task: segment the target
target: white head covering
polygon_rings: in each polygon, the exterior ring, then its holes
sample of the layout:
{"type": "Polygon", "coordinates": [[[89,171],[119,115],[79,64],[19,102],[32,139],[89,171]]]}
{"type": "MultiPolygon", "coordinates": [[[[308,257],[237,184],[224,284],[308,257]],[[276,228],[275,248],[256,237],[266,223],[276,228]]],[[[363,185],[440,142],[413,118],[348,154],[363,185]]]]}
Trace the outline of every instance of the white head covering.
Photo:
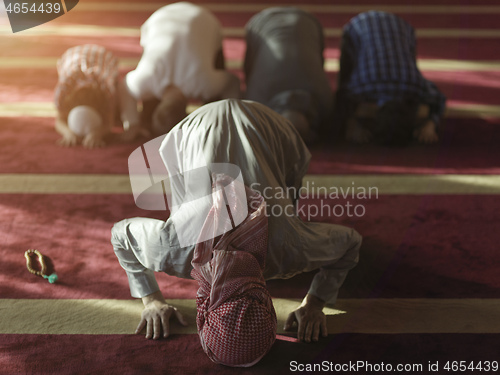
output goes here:
{"type": "Polygon", "coordinates": [[[70,130],[78,136],[85,136],[95,129],[101,126],[102,122],[101,117],[97,111],[91,107],[83,105],[75,107],[69,112],[68,119],[68,126],[70,130]]]}

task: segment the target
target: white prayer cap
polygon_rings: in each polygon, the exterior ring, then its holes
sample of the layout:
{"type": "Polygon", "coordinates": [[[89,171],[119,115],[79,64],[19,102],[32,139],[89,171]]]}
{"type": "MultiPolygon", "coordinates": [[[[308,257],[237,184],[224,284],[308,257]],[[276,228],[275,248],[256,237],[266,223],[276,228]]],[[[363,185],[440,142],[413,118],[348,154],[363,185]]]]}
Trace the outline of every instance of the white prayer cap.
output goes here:
{"type": "Polygon", "coordinates": [[[69,113],[68,118],[68,126],[70,130],[78,136],[85,136],[95,129],[101,126],[102,122],[101,116],[99,114],[96,110],[89,106],[82,105],[73,108],[69,113]]]}

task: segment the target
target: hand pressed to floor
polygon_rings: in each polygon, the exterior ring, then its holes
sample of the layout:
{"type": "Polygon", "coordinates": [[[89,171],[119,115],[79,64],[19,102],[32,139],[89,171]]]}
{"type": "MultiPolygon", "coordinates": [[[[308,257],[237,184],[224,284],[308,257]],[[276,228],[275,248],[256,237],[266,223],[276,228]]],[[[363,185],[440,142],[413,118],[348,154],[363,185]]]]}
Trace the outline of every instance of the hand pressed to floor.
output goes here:
{"type": "Polygon", "coordinates": [[[160,291],[158,291],[142,298],[143,303],[145,307],[141,315],[141,320],[136,330],[136,334],[140,333],[146,327],[146,339],[159,339],[163,335],[164,339],[168,337],[170,333],[170,319],[173,314],[182,325],[186,326],[187,324],[182,314],[173,306],[167,304],[160,291]]]}
{"type": "Polygon", "coordinates": [[[436,131],[436,124],[432,120],[428,120],[425,124],[418,128],[414,132],[414,138],[418,140],[418,142],[428,144],[436,143],[439,139],[438,135],[436,131]]]}
{"type": "Polygon", "coordinates": [[[313,295],[307,294],[302,303],[298,308],[290,313],[286,321],[284,329],[286,330],[290,330],[294,322],[297,322],[298,327],[297,340],[307,342],[314,341],[318,341],[320,332],[324,338],[329,333],[327,332],[326,317],[322,311],[325,304],[323,301],[313,295]]]}

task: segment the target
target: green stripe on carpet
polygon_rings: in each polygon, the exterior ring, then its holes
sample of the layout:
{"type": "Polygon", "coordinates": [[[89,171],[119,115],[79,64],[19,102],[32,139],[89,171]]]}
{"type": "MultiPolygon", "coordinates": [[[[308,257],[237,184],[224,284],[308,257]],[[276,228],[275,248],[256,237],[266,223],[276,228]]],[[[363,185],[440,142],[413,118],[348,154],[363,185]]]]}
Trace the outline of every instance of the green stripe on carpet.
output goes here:
{"type": "MultiPolygon", "coordinates": [[[[436,59],[422,59],[418,61],[419,68],[424,71],[428,70],[437,71],[472,71],[476,72],[485,71],[491,72],[496,71],[500,71],[500,61],[478,61],[458,60],[436,59]]],[[[55,69],[58,57],[38,57],[34,58],[20,57],[15,57],[5,56],[0,61],[0,69],[55,69]]],[[[125,69],[135,69],[140,59],[138,58],[120,58],[120,68],[125,69]]],[[[328,72],[337,72],[339,68],[339,61],[335,58],[325,59],[325,70],[328,72]]],[[[225,60],[227,69],[242,70],[244,61],[236,59],[225,60]]]]}
{"type": "MultiPolygon", "coordinates": [[[[379,334],[428,333],[500,333],[500,299],[345,299],[338,301],[336,308],[326,308],[329,333],[339,333],[343,332],[379,334]]],[[[143,306],[140,300],[109,300],[87,299],[79,300],[57,299],[0,299],[0,334],[133,334],[138,323],[143,306]]],[[[187,300],[169,300],[168,302],[177,307],[190,323],[186,328],[176,323],[171,324],[172,334],[189,334],[196,333],[195,321],[196,311],[195,299],[187,300]]],[[[273,299],[278,319],[278,333],[283,333],[283,326],[288,314],[300,304],[300,300],[273,299]]]]}
{"type": "MultiPolygon", "coordinates": [[[[410,4],[408,5],[377,5],[377,10],[395,13],[416,14],[496,14],[500,13],[500,6],[495,6],[481,5],[477,6],[457,5],[420,5],[410,4]]],[[[109,3],[83,2],[78,5],[78,11],[120,12],[155,11],[160,5],[156,3],[109,3]]],[[[317,13],[352,14],[368,11],[373,9],[373,5],[315,5],[303,3],[293,5],[308,11],[317,13]]],[[[258,12],[269,7],[282,6],[283,4],[272,3],[254,4],[222,3],[207,3],[202,5],[214,12],[225,12],[229,13],[248,12],[258,12]]]]}
{"type": "MultiPolygon", "coordinates": [[[[0,103],[0,117],[55,117],[56,113],[56,110],[52,102],[13,102],[11,103],[0,103]]],[[[445,117],[450,118],[500,118],[500,106],[492,105],[466,104],[459,104],[450,103],[446,110],[445,117]]],[[[188,113],[189,113],[200,107],[195,105],[188,105],[188,113]]]]}
{"type": "MultiPolygon", "coordinates": [[[[368,195],[375,199],[377,195],[391,194],[416,195],[463,194],[500,194],[500,175],[456,175],[450,174],[448,175],[307,175],[303,181],[303,186],[309,194],[310,198],[329,196],[336,193],[340,197],[352,198],[352,194],[365,194],[365,200],[368,195]]],[[[0,174],[0,193],[9,194],[29,193],[34,194],[132,194],[129,175],[68,174],[0,174]]],[[[263,193],[269,195],[279,192],[267,191],[263,193]]]]}
{"type": "MultiPolygon", "coordinates": [[[[60,26],[46,25],[22,31],[24,36],[38,36],[47,35],[70,36],[101,36],[106,35],[110,36],[131,37],[140,37],[140,27],[116,27],[88,25],[62,25],[60,26]]],[[[450,28],[448,29],[419,29],[416,33],[418,38],[500,38],[500,30],[494,29],[460,29],[450,28]]],[[[223,30],[223,37],[236,37],[240,38],[245,36],[245,29],[242,27],[225,27],[223,30]]],[[[325,37],[340,37],[342,33],[342,28],[324,28],[324,33],[325,37]]],[[[8,26],[0,26],[0,36],[12,35],[12,29],[8,26]]]]}

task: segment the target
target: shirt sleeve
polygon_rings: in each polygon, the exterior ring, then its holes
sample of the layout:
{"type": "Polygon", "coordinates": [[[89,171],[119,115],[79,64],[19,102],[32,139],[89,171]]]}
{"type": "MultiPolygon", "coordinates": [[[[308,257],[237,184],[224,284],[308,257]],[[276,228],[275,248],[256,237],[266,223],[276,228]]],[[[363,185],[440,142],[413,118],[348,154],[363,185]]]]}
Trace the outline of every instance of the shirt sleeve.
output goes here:
{"type": "Polygon", "coordinates": [[[240,96],[240,81],[238,77],[227,71],[214,69],[205,75],[206,81],[205,85],[201,93],[201,98],[204,102],[208,102],[232,98],[238,99],[240,96]]]}
{"type": "Polygon", "coordinates": [[[440,123],[442,117],[443,117],[446,106],[446,99],[445,95],[441,93],[437,87],[433,82],[427,81],[427,90],[424,98],[424,102],[429,105],[429,118],[438,126],[440,123]]]}
{"type": "Polygon", "coordinates": [[[339,135],[344,133],[347,119],[353,115],[357,104],[349,94],[349,89],[348,89],[355,62],[355,50],[353,42],[351,38],[351,31],[352,27],[347,26],[344,30],[341,43],[341,54],[339,64],[339,70],[337,86],[337,90],[334,97],[334,114],[333,125],[335,128],[334,134],[339,135]]]}
{"type": "Polygon", "coordinates": [[[136,69],[128,73],[125,78],[125,84],[130,94],[137,100],[146,100],[154,98],[160,99],[161,95],[154,91],[156,81],[155,80],[155,64],[143,55],[136,69]]]}
{"type": "Polygon", "coordinates": [[[140,125],[140,116],[137,107],[137,101],[131,94],[128,89],[126,85],[125,80],[121,80],[118,84],[117,90],[119,102],[120,115],[123,125],[126,130],[131,127],[140,125]]]}
{"type": "Polygon", "coordinates": [[[142,235],[137,231],[130,232],[131,220],[124,220],[115,224],[113,228],[111,241],[116,255],[122,267],[126,272],[132,297],[141,298],[160,290],[155,278],[153,270],[145,266],[150,263],[152,260],[148,253],[143,251],[142,247],[139,243],[143,241],[139,237],[144,238],[145,230],[142,231],[142,235]]]}
{"type": "Polygon", "coordinates": [[[160,290],[155,277],[154,272],[164,272],[170,275],[182,278],[190,278],[193,247],[183,248],[179,246],[174,227],[171,222],[145,218],[134,218],[123,220],[115,224],[112,230],[111,243],[121,266],[126,272],[128,278],[131,295],[136,298],[141,298],[160,290]]]}
{"type": "Polygon", "coordinates": [[[308,293],[315,296],[329,304],[333,304],[336,302],[339,291],[349,271],[357,265],[359,258],[359,249],[362,242],[362,238],[356,230],[351,229],[349,232],[349,246],[341,258],[333,263],[320,267],[319,271],[314,277],[309,289],[308,293]]]}
{"type": "Polygon", "coordinates": [[[259,41],[254,28],[255,18],[259,16],[257,15],[250,20],[245,27],[246,48],[243,69],[247,80],[251,75],[253,71],[253,67],[255,58],[256,50],[259,46],[259,41]]]}

